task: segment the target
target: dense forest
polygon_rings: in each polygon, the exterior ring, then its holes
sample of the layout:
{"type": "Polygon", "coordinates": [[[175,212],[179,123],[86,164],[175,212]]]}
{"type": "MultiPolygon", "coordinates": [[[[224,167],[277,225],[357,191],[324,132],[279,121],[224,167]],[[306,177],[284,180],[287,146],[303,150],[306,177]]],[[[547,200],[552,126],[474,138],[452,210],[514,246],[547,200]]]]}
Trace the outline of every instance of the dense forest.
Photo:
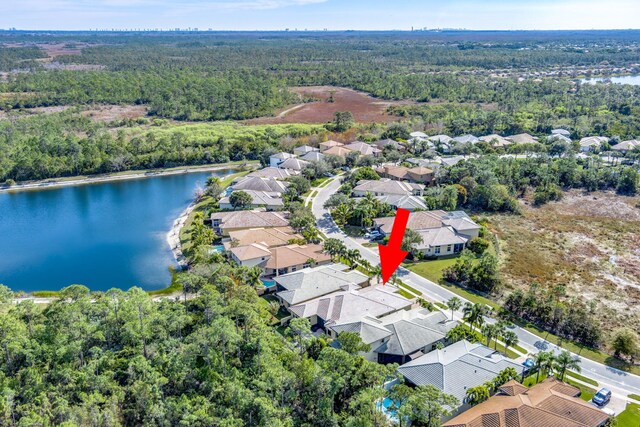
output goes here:
{"type": "Polygon", "coordinates": [[[0,32],[0,80],[0,130],[0,182],[156,167],[252,159],[268,145],[277,146],[282,138],[297,138],[322,131],[318,128],[291,131],[278,128],[247,130],[251,138],[234,138],[234,132],[190,137],[190,131],[129,131],[136,127],[172,127],[165,119],[180,121],[236,120],[272,115],[280,108],[306,100],[287,89],[299,85],[330,85],[351,87],[384,99],[411,100],[411,104],[391,107],[389,112],[403,118],[412,128],[436,133],[511,134],[526,132],[542,136],[560,125],[571,129],[573,139],[596,134],[623,140],[640,136],[640,86],[580,84],[576,78],[589,73],[636,72],[640,35],[637,31],[554,32],[451,32],[379,33],[49,33],[0,32]],[[113,104],[146,106],[147,117],[99,124],[82,114],[83,109],[113,104]],[[49,117],[25,117],[32,107],[74,107],[49,117]],[[54,43],[58,52],[49,58],[54,43]]]}

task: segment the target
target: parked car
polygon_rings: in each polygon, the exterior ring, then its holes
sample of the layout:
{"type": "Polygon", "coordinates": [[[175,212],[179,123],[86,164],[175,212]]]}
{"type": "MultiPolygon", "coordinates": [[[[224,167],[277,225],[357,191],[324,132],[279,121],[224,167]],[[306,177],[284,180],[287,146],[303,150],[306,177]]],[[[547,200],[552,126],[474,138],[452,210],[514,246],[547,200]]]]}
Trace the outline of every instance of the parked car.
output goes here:
{"type": "Polygon", "coordinates": [[[611,391],[605,388],[602,388],[596,393],[592,399],[592,402],[596,404],[598,406],[605,406],[610,400],[612,395],[611,391]]]}
{"type": "Polygon", "coordinates": [[[384,234],[379,231],[375,230],[365,234],[365,238],[369,239],[370,240],[378,240],[383,238],[384,236],[384,234]]]}

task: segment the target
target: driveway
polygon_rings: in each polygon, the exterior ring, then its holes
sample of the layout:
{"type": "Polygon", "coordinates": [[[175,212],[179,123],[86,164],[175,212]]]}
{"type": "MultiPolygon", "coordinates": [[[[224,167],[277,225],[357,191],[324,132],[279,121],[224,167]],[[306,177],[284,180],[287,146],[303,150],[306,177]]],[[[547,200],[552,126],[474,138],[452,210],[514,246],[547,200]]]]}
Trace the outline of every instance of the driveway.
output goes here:
{"type": "MultiPolygon", "coordinates": [[[[377,252],[361,245],[361,243],[343,233],[333,220],[329,212],[323,207],[328,198],[338,190],[341,184],[340,178],[336,177],[328,185],[319,189],[318,193],[312,201],[312,211],[317,220],[317,225],[321,232],[330,238],[336,238],[342,240],[347,248],[359,250],[362,257],[375,266],[379,264],[379,256],[377,252]]],[[[601,387],[606,387],[612,390],[614,397],[620,398],[630,393],[640,394],[640,377],[576,355],[581,361],[581,367],[583,375],[598,381],[601,387]]],[[[444,303],[453,297],[457,295],[431,281],[400,266],[397,275],[399,279],[406,284],[420,291],[434,301],[444,303]]],[[[519,346],[534,354],[542,350],[552,351],[558,353],[563,349],[526,330],[519,327],[511,329],[519,336],[519,346]]],[[[454,316],[458,319],[462,319],[462,312],[457,312],[454,316]]],[[[494,323],[495,319],[487,318],[487,323],[494,323]]],[[[458,297],[464,302],[464,298],[458,297]]]]}

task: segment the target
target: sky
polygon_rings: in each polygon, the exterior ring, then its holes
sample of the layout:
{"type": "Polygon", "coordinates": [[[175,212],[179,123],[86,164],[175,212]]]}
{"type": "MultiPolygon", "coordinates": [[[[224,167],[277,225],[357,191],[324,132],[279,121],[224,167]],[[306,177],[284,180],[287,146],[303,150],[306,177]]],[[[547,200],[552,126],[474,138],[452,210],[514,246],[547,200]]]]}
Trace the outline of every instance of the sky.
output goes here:
{"type": "Polygon", "coordinates": [[[463,28],[477,30],[621,29],[640,28],[640,0],[16,0],[3,0],[0,4],[0,29],[58,30],[113,29],[159,29],[190,28],[222,30],[323,30],[409,30],[413,28],[463,28]]]}

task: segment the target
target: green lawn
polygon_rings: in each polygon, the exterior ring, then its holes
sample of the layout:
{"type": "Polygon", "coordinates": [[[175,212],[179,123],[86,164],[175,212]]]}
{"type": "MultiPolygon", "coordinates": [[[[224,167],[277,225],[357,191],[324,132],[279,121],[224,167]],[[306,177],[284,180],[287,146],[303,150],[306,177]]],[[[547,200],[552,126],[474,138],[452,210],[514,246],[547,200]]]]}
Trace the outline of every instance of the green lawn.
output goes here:
{"type": "Polygon", "coordinates": [[[581,381],[592,385],[596,387],[598,386],[598,382],[592,379],[579,374],[572,371],[566,371],[566,376],[571,378],[576,379],[581,381]]]}
{"type": "Polygon", "coordinates": [[[440,282],[443,270],[456,263],[456,258],[450,258],[448,259],[442,259],[419,262],[420,263],[407,263],[403,265],[410,270],[436,283],[440,282]]]}
{"type": "Polygon", "coordinates": [[[624,411],[616,417],[617,425],[621,427],[635,427],[640,426],[640,405],[636,404],[629,403],[624,411]]]}
{"type": "Polygon", "coordinates": [[[640,401],[640,395],[634,394],[629,394],[628,397],[635,400],[640,401]]]}

